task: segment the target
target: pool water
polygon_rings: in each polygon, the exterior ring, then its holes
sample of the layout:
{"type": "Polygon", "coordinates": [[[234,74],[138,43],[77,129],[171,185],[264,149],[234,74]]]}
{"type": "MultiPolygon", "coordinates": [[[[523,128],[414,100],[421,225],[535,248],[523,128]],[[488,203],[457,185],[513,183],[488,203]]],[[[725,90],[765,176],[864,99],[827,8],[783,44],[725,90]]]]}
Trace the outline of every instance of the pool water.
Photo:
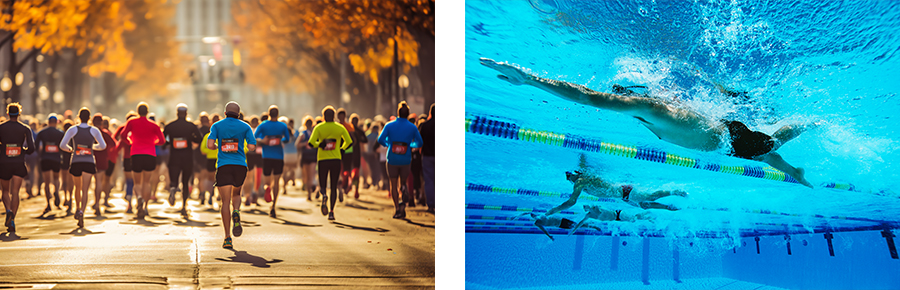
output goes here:
{"type": "MultiPolygon", "coordinates": [[[[738,289],[763,287],[801,289],[900,289],[900,259],[893,258],[888,245],[900,224],[900,155],[897,138],[900,80],[900,5],[892,1],[844,2],[828,1],[592,1],[513,0],[507,1],[466,1],[466,279],[468,288],[501,289],[534,288],[629,288],[738,289]],[[724,150],[701,152],[664,142],[630,116],[567,101],[530,86],[514,86],[496,77],[498,73],[478,63],[481,57],[515,64],[538,76],[580,84],[594,90],[611,93],[614,85],[647,87],[633,89],[715,119],[739,120],[754,130],[770,134],[785,125],[821,123],[777,150],[789,164],[804,168],[814,190],[790,181],[763,163],[727,156],[724,150]],[[565,171],[584,170],[616,185],[633,185],[634,191],[681,190],[689,195],[664,197],[660,202],[680,210],[648,210],[654,221],[624,222],[591,222],[592,227],[573,231],[548,227],[553,242],[534,225],[527,212],[541,213],[564,202],[574,187],[565,177],[565,171]],[[719,87],[742,93],[726,95],[719,87]]],[[[619,200],[586,198],[557,216],[578,221],[586,214],[582,205],[599,205],[608,209],[637,210],[619,200]]]]}

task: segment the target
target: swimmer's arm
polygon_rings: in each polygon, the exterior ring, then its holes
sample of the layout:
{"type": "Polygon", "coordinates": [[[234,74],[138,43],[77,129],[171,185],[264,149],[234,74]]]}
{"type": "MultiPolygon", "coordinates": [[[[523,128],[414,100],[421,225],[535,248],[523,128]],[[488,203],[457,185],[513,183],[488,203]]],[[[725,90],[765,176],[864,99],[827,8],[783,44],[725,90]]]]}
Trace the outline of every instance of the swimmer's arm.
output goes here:
{"type": "Polygon", "coordinates": [[[573,193],[571,195],[569,199],[562,204],[548,211],[545,215],[548,216],[569,208],[576,204],[577,200],[582,192],[583,192],[584,186],[582,179],[579,179],[576,183],[574,187],[573,193]]]}
{"type": "Polygon", "coordinates": [[[543,78],[531,75],[524,83],[538,88],[564,99],[587,105],[619,112],[629,112],[633,107],[634,100],[639,99],[634,97],[621,96],[612,94],[595,91],[584,86],[563,81],[543,78]]]}
{"type": "Polygon", "coordinates": [[[569,233],[569,235],[572,235],[574,233],[583,225],[588,221],[589,217],[588,215],[584,215],[586,216],[578,223],[573,227],[569,233]]]}
{"type": "Polygon", "coordinates": [[[555,240],[546,230],[543,226],[544,225],[540,225],[534,224],[538,227],[552,240],[555,241],[555,240]]]}

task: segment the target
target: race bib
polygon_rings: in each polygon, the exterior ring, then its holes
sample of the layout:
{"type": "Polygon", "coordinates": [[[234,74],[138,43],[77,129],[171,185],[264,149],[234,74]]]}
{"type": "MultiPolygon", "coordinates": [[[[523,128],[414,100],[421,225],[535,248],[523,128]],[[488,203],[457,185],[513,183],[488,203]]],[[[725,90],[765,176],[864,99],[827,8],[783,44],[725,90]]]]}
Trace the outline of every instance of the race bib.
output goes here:
{"type": "Polygon", "coordinates": [[[90,155],[92,154],[92,150],[90,145],[86,145],[78,144],[77,143],[75,151],[75,155],[78,156],[90,155]]]}
{"type": "Polygon", "coordinates": [[[269,146],[277,146],[281,145],[281,139],[277,138],[273,138],[275,139],[270,139],[268,143],[269,146]]]}
{"type": "Polygon", "coordinates": [[[262,147],[260,146],[256,146],[255,153],[258,154],[262,154],[262,147]]]}
{"type": "Polygon", "coordinates": [[[22,154],[21,147],[20,148],[19,144],[6,144],[5,150],[7,158],[8,157],[16,157],[22,154]]]}
{"type": "Polygon", "coordinates": [[[53,145],[47,144],[49,145],[45,145],[44,150],[48,153],[58,153],[59,151],[59,149],[57,145],[53,145]]]}
{"type": "Polygon", "coordinates": [[[222,139],[223,143],[221,147],[221,151],[227,153],[234,153],[238,152],[239,146],[239,140],[237,139],[222,139]]]}
{"type": "Polygon", "coordinates": [[[407,151],[408,145],[408,143],[402,142],[393,142],[391,148],[392,153],[400,155],[405,155],[407,151]]]}
{"type": "Polygon", "coordinates": [[[336,147],[336,143],[337,143],[335,139],[326,139],[325,141],[324,139],[325,145],[326,146],[322,149],[327,151],[334,150],[336,147]]]}
{"type": "Polygon", "coordinates": [[[173,147],[176,149],[184,149],[188,147],[187,142],[188,141],[183,138],[174,138],[173,143],[173,147]]]}

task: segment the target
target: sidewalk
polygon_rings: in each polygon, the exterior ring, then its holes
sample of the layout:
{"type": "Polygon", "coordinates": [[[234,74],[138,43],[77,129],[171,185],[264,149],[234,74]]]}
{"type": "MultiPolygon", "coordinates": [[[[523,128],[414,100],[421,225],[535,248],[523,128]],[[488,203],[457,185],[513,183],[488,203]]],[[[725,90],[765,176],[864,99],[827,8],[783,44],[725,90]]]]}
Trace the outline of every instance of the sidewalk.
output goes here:
{"type": "MultiPolygon", "coordinates": [[[[49,289],[236,289],[268,289],[301,287],[316,289],[433,289],[435,281],[435,242],[434,215],[425,212],[425,207],[408,208],[406,220],[392,220],[393,206],[385,191],[361,191],[360,199],[347,198],[335,208],[336,221],[330,222],[321,213],[317,201],[309,202],[299,188],[289,187],[287,196],[279,196],[277,209],[278,219],[267,216],[271,205],[260,199],[261,206],[241,207],[244,235],[234,238],[234,250],[221,248],[224,237],[220,213],[189,199],[190,220],[180,217],[180,195],[175,208],[164,203],[150,204],[150,216],[143,221],[136,220],[133,214],[126,214],[121,192],[115,192],[111,202],[115,206],[99,217],[95,217],[91,208],[85,214],[85,229],[78,230],[73,217],[57,209],[40,218],[45,202],[44,196],[22,201],[17,219],[17,235],[0,233],[0,288],[19,286],[49,289]]],[[[161,191],[157,197],[163,202],[168,195],[161,191]]]]}

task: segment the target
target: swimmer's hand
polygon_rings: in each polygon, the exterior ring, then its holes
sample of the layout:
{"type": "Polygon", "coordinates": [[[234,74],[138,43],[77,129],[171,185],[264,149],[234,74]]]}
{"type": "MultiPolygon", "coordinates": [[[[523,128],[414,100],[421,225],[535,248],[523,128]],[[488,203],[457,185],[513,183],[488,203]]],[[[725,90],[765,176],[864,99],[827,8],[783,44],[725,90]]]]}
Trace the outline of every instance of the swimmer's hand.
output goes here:
{"type": "Polygon", "coordinates": [[[501,80],[505,80],[514,85],[521,85],[525,83],[531,76],[523,71],[519,68],[510,64],[506,63],[500,63],[488,58],[480,58],[480,63],[503,74],[498,76],[501,80]]]}

